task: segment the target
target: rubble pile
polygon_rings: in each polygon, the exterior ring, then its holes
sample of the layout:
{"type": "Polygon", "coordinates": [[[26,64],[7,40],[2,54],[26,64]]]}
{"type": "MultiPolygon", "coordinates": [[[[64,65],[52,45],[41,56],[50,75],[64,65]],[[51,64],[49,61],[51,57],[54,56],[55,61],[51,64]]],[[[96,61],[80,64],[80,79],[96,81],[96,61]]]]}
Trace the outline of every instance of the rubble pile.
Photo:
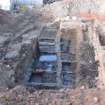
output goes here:
{"type": "Polygon", "coordinates": [[[10,14],[12,13],[2,10],[1,8],[0,10],[0,24],[3,24],[1,25],[6,24],[11,24],[13,20],[13,15],[10,14]],[[10,22],[10,20],[11,20],[11,21],[10,22]]]}
{"type": "MultiPolygon", "coordinates": [[[[51,15],[54,17],[52,18],[61,18],[67,16],[77,16],[75,17],[81,16],[81,15],[83,12],[86,16],[88,13],[92,13],[91,12],[96,15],[97,13],[99,17],[99,15],[104,15],[104,7],[105,1],[103,0],[98,1],[96,0],[91,0],[93,1],[89,0],[85,0],[85,2],[84,4],[84,0],[64,0],[62,1],[57,1],[53,3],[52,3],[49,5],[45,5],[42,9],[43,12],[46,11],[51,15]]],[[[46,15],[47,17],[47,14],[46,15]]]]}
{"type": "Polygon", "coordinates": [[[20,82],[16,80],[18,79],[22,80],[22,76],[24,75],[24,69],[27,68],[27,65],[30,65],[30,60],[32,59],[33,53],[34,45],[36,41],[35,41],[37,36],[39,35],[41,27],[41,23],[40,19],[38,22],[38,18],[39,19],[37,15],[35,16],[34,16],[29,13],[24,13],[26,14],[21,14],[15,17],[13,23],[11,24],[5,24],[5,29],[0,29],[0,63],[0,86],[3,87],[13,87],[15,83],[20,82]],[[8,28],[9,26],[9,30],[8,28]]]}

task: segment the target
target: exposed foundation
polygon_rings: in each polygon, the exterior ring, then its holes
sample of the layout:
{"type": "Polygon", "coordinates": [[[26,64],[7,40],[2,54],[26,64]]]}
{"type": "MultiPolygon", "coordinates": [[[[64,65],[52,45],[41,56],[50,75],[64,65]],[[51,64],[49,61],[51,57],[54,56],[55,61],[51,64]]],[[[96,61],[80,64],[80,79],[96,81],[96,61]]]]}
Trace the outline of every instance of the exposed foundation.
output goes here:
{"type": "Polygon", "coordinates": [[[74,22],[69,21],[65,22],[67,21],[63,22],[62,22],[59,27],[55,25],[52,25],[43,27],[42,31],[41,31],[40,35],[36,41],[36,44],[32,44],[34,45],[34,49],[32,53],[33,58],[31,60],[31,65],[25,74],[25,83],[30,86],[36,87],[47,88],[75,88],[81,86],[85,86],[89,88],[93,88],[97,87],[97,82],[96,78],[98,77],[98,66],[95,55],[94,48],[93,44],[91,42],[91,38],[89,35],[89,31],[85,31],[80,28],[79,23],[78,24],[74,22]],[[85,34],[85,39],[84,37],[85,34]]]}
{"type": "Polygon", "coordinates": [[[76,74],[75,72],[77,67],[76,56],[76,46],[72,46],[75,45],[75,30],[77,29],[70,29],[69,31],[65,31],[65,34],[62,33],[62,27],[61,30],[60,30],[53,26],[49,26],[51,27],[45,27],[43,28],[41,33],[38,39],[38,49],[39,55],[37,55],[34,59],[34,61],[32,73],[28,81],[29,81],[29,84],[35,86],[39,86],[44,87],[42,86],[49,87],[67,87],[74,88],[75,86],[76,74]],[[74,40],[71,40],[73,35],[71,34],[74,34],[74,40]],[[69,35],[65,36],[63,36],[67,34],[69,35]]]}

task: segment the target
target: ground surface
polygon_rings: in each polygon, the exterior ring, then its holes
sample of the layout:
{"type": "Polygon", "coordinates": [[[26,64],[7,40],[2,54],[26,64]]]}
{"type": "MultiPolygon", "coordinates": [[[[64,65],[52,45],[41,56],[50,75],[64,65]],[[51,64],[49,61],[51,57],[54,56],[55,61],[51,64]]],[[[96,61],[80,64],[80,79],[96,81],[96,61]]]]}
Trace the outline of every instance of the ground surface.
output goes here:
{"type": "Polygon", "coordinates": [[[33,93],[32,91],[32,87],[30,91],[30,89],[26,90],[26,88],[22,86],[18,86],[13,89],[9,91],[4,93],[0,93],[0,104],[3,105],[15,105],[13,104],[18,105],[104,105],[105,101],[105,97],[104,90],[94,89],[82,89],[84,90],[78,89],[72,90],[68,89],[52,90],[33,90],[33,93]]]}

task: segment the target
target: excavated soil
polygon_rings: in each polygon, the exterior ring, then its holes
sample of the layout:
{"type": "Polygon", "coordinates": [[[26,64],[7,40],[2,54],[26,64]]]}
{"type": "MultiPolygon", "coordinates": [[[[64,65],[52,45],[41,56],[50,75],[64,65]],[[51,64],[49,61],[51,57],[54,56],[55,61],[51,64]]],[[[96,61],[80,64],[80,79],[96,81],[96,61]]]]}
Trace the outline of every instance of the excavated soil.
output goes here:
{"type": "Polygon", "coordinates": [[[104,105],[105,101],[105,96],[104,92],[105,90],[95,89],[79,89],[79,88],[74,90],[70,89],[51,90],[35,90],[31,88],[30,89],[26,89],[26,88],[22,86],[18,86],[13,89],[9,91],[4,93],[0,93],[0,104],[3,105],[15,105],[13,104],[18,105],[104,105]]]}

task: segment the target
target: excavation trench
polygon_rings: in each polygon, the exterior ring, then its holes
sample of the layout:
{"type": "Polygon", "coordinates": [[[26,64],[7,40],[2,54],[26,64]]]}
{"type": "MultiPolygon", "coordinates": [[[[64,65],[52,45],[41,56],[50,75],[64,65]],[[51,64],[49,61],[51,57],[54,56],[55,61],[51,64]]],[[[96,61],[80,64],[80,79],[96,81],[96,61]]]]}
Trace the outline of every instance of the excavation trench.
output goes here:
{"type": "Polygon", "coordinates": [[[75,59],[75,54],[70,53],[70,40],[68,40],[62,37],[60,37],[60,40],[57,34],[58,34],[58,30],[56,28],[52,27],[48,28],[47,26],[46,28],[44,27],[42,31],[42,33],[39,37],[37,41],[37,47],[34,53],[32,54],[36,54],[33,59],[32,62],[32,64],[30,68],[30,74],[28,79],[26,79],[29,86],[39,87],[43,87],[58,88],[65,87],[74,88],[75,84],[75,76],[76,62],[74,61],[75,59]],[[53,37],[50,37],[50,35],[51,33],[53,37]]]}
{"type": "Polygon", "coordinates": [[[34,42],[34,50],[32,50],[32,55],[33,53],[31,60],[30,65],[26,71],[25,70],[24,80],[26,85],[35,87],[36,89],[37,87],[44,88],[74,88],[78,87],[80,81],[82,85],[84,85],[84,81],[88,86],[90,88],[96,87],[96,83],[95,79],[98,75],[97,66],[96,62],[94,58],[95,56],[94,52],[94,48],[92,47],[88,44],[85,44],[88,42],[83,42],[85,43],[81,50],[80,48],[81,40],[80,38],[79,40],[81,33],[76,29],[65,30],[63,29],[59,30],[55,27],[54,26],[52,27],[45,27],[43,28],[41,33],[37,40],[34,40],[37,42],[34,42]],[[81,57],[80,55],[81,52],[81,57]],[[81,58],[82,55],[82,60],[81,58]]]}

